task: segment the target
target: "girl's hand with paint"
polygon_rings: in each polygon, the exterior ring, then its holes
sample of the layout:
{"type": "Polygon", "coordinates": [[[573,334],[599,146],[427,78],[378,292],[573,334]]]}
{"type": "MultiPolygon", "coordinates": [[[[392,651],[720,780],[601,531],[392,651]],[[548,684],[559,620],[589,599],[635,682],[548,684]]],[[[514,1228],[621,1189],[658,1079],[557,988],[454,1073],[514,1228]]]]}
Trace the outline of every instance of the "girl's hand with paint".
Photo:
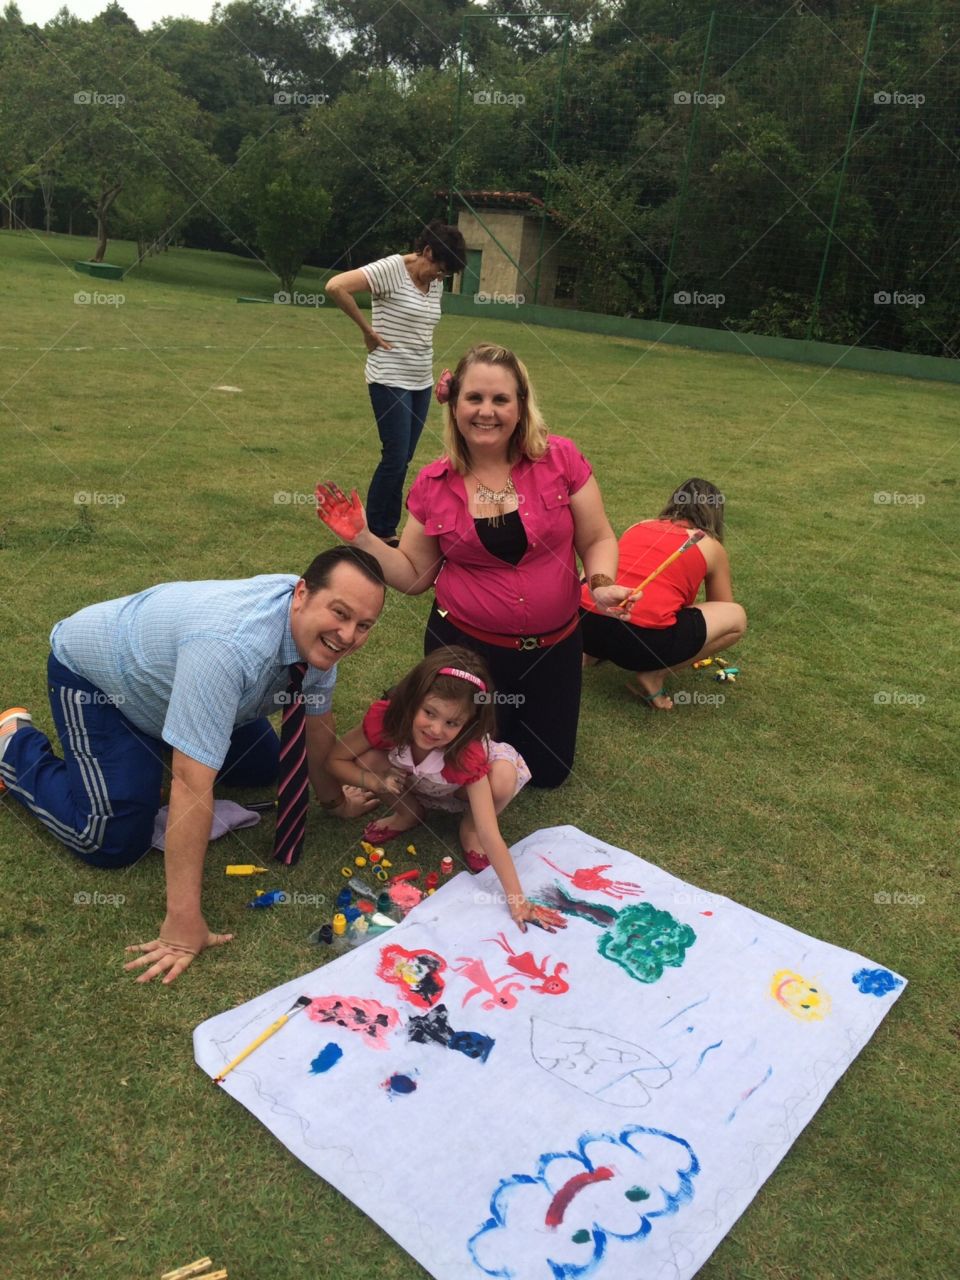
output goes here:
{"type": "Polygon", "coordinates": [[[399,772],[392,771],[378,780],[379,784],[378,791],[383,798],[392,799],[401,797],[410,787],[411,781],[410,776],[399,772]]]}
{"type": "Polygon", "coordinates": [[[531,903],[521,894],[509,896],[508,903],[511,916],[522,932],[526,932],[527,924],[531,923],[540,928],[552,933],[567,927],[567,921],[561,914],[554,910],[540,905],[531,903]]]}
{"type": "Polygon", "coordinates": [[[332,482],[319,482],[315,492],[318,516],[338,537],[347,542],[353,542],[367,527],[365,514],[356,489],[352,490],[349,500],[339,486],[332,482]]]}
{"type": "Polygon", "coordinates": [[[362,816],[369,812],[380,804],[381,798],[368,789],[347,785],[342,788],[342,799],[336,807],[330,811],[340,818],[346,820],[362,816]]]}

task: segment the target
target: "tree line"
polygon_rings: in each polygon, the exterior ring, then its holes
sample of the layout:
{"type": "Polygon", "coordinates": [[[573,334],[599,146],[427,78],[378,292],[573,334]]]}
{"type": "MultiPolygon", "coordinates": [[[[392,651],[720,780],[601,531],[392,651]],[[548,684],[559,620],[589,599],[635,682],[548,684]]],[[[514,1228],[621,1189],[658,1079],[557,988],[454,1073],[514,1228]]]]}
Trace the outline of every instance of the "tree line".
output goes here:
{"type": "Polygon", "coordinates": [[[104,259],[111,234],[136,239],[142,256],[174,243],[259,256],[288,290],[303,261],[343,269],[409,245],[419,225],[458,207],[449,192],[519,192],[543,202],[576,278],[575,303],[584,309],[806,337],[955,356],[960,339],[956,297],[960,89],[957,0],[878,10],[844,0],[783,8],[761,0],[579,0],[551,7],[520,0],[404,0],[318,0],[296,11],[278,0],[239,0],[215,6],[209,22],[169,17],[142,32],[115,1],[88,23],[63,10],[42,27],[25,22],[13,0],[0,15],[0,187],[4,225],[96,235],[93,258],[104,259]]]}

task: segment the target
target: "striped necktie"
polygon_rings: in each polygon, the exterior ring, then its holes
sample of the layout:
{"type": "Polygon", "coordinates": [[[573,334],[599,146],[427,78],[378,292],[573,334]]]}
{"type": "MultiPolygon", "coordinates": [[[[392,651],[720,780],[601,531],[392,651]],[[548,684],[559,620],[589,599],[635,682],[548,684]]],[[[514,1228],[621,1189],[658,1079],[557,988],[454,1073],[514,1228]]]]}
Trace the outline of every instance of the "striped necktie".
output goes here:
{"type": "Polygon", "coordinates": [[[280,758],[274,854],[274,859],[289,866],[298,862],[303,847],[309,796],[309,784],[306,745],[306,717],[303,704],[302,684],[307,668],[306,663],[295,663],[289,667],[290,681],[287,692],[287,700],[282,716],[280,743],[280,758]]]}

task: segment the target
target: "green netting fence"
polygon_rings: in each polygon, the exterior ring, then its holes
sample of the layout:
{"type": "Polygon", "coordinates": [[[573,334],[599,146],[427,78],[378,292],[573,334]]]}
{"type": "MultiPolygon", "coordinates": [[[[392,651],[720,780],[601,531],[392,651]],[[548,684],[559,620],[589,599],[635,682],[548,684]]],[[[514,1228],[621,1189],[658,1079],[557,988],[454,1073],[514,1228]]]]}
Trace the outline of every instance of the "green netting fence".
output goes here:
{"type": "Polygon", "coordinates": [[[448,193],[450,208],[466,206],[488,221],[490,208],[522,207],[540,223],[541,241],[522,264],[526,300],[642,319],[955,358],[960,352],[960,14],[955,4],[917,9],[798,4],[781,12],[737,12],[738,7],[650,6],[641,2],[614,5],[588,29],[572,15],[490,16],[516,31],[514,58],[484,47],[481,15],[464,20],[448,193]],[[562,255],[562,288],[555,299],[538,288],[545,243],[562,255]]]}

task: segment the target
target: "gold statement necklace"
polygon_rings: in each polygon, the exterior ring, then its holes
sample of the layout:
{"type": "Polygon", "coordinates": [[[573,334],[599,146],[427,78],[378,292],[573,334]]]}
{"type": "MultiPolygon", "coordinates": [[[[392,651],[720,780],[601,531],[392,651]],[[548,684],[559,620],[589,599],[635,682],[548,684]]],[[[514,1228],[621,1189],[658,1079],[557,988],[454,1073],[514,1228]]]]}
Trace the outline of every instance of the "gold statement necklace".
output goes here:
{"type": "Polygon", "coordinates": [[[503,522],[506,504],[517,496],[515,487],[512,478],[509,474],[506,483],[499,490],[492,490],[477,479],[475,502],[479,516],[481,508],[492,508],[492,514],[488,515],[484,512],[482,518],[489,518],[493,527],[499,527],[503,522]]]}

